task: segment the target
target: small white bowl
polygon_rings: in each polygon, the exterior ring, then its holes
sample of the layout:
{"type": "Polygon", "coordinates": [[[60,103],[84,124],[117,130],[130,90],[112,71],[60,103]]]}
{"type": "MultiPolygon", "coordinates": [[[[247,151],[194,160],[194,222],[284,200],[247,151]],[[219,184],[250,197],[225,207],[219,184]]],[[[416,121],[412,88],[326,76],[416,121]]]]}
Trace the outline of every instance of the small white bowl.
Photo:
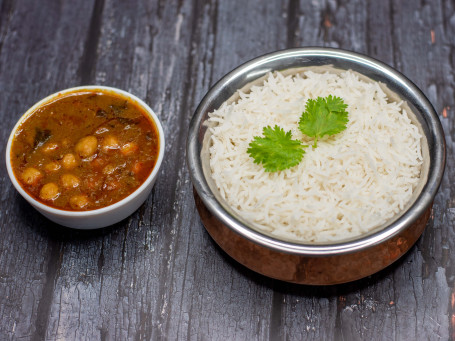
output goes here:
{"type": "Polygon", "coordinates": [[[147,199],[156,180],[163,158],[165,147],[164,133],[160,121],[154,112],[147,104],[137,97],[125,91],[115,88],[103,86],[82,86],[63,90],[53,94],[45,98],[34,105],[21,117],[13,129],[8,140],[6,151],[6,163],[9,176],[16,190],[36,209],[47,218],[61,225],[77,229],[95,229],[111,225],[120,221],[132,214],[147,199]],[[21,187],[14,174],[12,169],[10,156],[12,143],[15,133],[22,123],[39,107],[67,93],[86,90],[100,90],[115,93],[127,98],[141,106],[153,121],[157,129],[159,137],[159,149],[157,161],[152,171],[142,185],[129,195],[123,199],[111,205],[99,209],[84,211],[70,211],[54,208],[46,205],[38,201],[31,196],[21,187]]]}

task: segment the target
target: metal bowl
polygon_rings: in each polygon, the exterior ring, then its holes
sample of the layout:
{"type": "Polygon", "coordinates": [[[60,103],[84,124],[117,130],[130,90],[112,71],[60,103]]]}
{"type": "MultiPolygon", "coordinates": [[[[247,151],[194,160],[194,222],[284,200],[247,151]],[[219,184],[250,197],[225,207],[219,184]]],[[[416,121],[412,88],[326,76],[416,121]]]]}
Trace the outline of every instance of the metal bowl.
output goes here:
{"type": "Polygon", "coordinates": [[[197,208],[207,231],[223,250],[243,265],[266,276],[294,283],[318,285],[338,284],[355,280],[372,274],[388,266],[409,250],[421,235],[429,218],[433,200],[441,182],[445,164],[445,143],[444,134],[436,112],[424,94],[409,80],[397,71],[381,62],[356,53],[330,48],[299,48],[274,52],[254,59],[234,69],[213,86],[202,100],[191,120],[187,143],[187,157],[188,167],[195,190],[194,194],[197,208]],[[293,73],[302,68],[331,70],[335,72],[350,70],[358,73],[366,80],[379,82],[390,98],[405,101],[405,105],[424,138],[422,142],[424,165],[417,193],[405,209],[382,226],[371,233],[354,239],[330,244],[307,244],[275,238],[250,226],[240,217],[233,214],[218,192],[210,176],[208,146],[209,131],[205,123],[209,113],[218,108],[226,101],[235,101],[237,89],[247,90],[251,85],[260,82],[268,72],[278,71],[293,73]]]}

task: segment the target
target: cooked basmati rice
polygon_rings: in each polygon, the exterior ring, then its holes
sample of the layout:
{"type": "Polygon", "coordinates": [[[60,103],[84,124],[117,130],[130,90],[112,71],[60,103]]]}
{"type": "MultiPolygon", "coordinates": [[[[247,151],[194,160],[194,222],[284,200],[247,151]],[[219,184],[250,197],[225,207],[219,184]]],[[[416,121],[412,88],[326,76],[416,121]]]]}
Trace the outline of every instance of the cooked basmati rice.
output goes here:
{"type": "Polygon", "coordinates": [[[277,237],[304,242],[332,242],[355,237],[368,232],[381,225],[401,211],[410,199],[419,179],[422,164],[421,135],[400,103],[390,101],[378,83],[361,80],[358,75],[350,71],[339,74],[307,71],[302,73],[286,76],[278,72],[269,74],[262,85],[252,87],[248,93],[240,92],[237,102],[222,105],[219,109],[209,114],[210,132],[210,165],[213,179],[222,197],[238,215],[257,228],[268,232],[277,237]],[[286,131],[291,130],[293,138],[302,140],[309,146],[301,163],[293,168],[273,173],[265,172],[262,165],[255,164],[247,152],[248,146],[254,136],[262,136],[262,127],[277,124],[286,131]],[[329,95],[340,96],[348,106],[349,120],[346,130],[334,136],[319,139],[317,149],[311,148],[312,140],[301,133],[298,128],[298,122],[308,98],[325,97],[329,95]]]}

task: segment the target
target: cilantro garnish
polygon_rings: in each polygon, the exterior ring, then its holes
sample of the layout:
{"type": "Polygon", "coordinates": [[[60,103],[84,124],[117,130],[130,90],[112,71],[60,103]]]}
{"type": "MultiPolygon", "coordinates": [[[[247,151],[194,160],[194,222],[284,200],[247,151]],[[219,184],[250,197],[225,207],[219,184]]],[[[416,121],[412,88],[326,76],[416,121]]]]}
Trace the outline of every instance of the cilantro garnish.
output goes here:
{"type": "MultiPolygon", "coordinates": [[[[300,140],[293,140],[291,131],[286,132],[276,124],[274,128],[268,126],[263,128],[263,133],[264,137],[255,136],[249,145],[247,151],[257,164],[262,164],[267,172],[273,172],[290,168],[298,164],[302,159],[305,152],[303,148],[308,146],[303,145],[300,140]]],[[[325,98],[319,97],[315,100],[309,99],[306,104],[305,110],[302,114],[299,121],[299,130],[304,134],[314,138],[313,148],[316,148],[318,139],[326,135],[334,135],[346,129],[346,124],[348,120],[347,106],[340,97],[330,95],[325,98]]]]}
{"type": "Polygon", "coordinates": [[[305,146],[298,140],[293,140],[291,131],[286,132],[281,128],[279,126],[275,125],[274,129],[269,126],[263,128],[263,133],[264,137],[255,136],[251,143],[250,143],[247,151],[257,164],[263,163],[262,164],[267,172],[273,172],[290,168],[298,164],[302,159],[305,152],[303,148],[305,146]]]}
{"type": "Polygon", "coordinates": [[[318,139],[326,135],[334,135],[346,129],[346,124],[348,121],[348,114],[346,111],[347,106],[341,98],[329,96],[325,98],[319,97],[315,100],[309,99],[306,104],[305,110],[302,115],[299,122],[299,128],[302,133],[308,136],[315,138],[313,148],[316,148],[318,139]]]}

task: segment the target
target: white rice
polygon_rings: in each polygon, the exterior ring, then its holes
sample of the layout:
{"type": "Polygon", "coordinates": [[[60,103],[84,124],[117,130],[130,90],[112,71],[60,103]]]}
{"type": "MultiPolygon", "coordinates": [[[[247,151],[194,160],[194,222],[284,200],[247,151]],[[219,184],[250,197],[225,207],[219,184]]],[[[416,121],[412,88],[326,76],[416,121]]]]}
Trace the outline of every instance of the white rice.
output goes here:
{"type": "Polygon", "coordinates": [[[270,74],[261,86],[253,86],[248,93],[240,93],[239,100],[231,104],[223,104],[221,108],[209,114],[209,121],[216,124],[211,128],[210,165],[213,179],[221,195],[237,214],[253,225],[278,237],[305,242],[332,242],[355,237],[368,232],[384,223],[402,210],[410,199],[419,179],[422,164],[421,137],[418,129],[411,121],[401,103],[391,102],[377,83],[360,80],[356,74],[350,71],[339,74],[307,72],[287,77],[280,73],[270,74]],[[301,163],[293,168],[273,173],[265,172],[262,165],[255,164],[247,152],[248,146],[254,136],[262,136],[263,127],[278,125],[286,131],[291,130],[293,139],[299,139],[311,146],[313,141],[298,130],[298,122],[309,98],[325,97],[329,95],[340,96],[348,106],[349,120],[346,130],[334,136],[319,139],[317,148],[308,147],[301,163]]]}

